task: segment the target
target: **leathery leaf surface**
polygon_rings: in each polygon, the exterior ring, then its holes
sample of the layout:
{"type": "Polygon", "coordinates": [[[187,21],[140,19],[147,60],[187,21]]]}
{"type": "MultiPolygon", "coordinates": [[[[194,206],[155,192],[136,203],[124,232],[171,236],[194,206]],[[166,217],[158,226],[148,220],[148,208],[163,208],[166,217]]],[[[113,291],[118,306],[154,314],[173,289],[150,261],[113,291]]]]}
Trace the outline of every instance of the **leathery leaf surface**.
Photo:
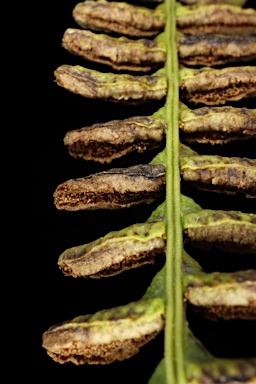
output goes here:
{"type": "MultiPolygon", "coordinates": [[[[203,29],[206,34],[216,30],[229,34],[236,31],[248,34],[254,31],[256,20],[255,9],[244,10],[240,7],[245,3],[239,0],[216,1],[204,0],[185,0],[178,4],[173,0],[167,0],[153,10],[120,2],[94,1],[89,0],[77,5],[73,11],[73,17],[80,27],[97,31],[112,32],[138,37],[155,36],[164,29],[166,55],[164,67],[150,75],[139,76],[101,72],[78,65],[62,65],[55,70],[56,83],[69,91],[87,98],[95,98],[107,101],[133,103],[166,99],[165,107],[156,115],[162,118],[166,147],[146,166],[142,165],[124,170],[114,169],[95,176],[110,177],[110,185],[114,174],[116,182],[123,173],[128,178],[138,177],[151,179],[156,171],[162,192],[165,188],[165,201],[155,209],[145,223],[136,223],[122,230],[111,232],[94,241],[68,249],[60,255],[58,263],[64,274],[96,278],[110,275],[154,261],[158,254],[165,254],[165,265],[155,276],[141,299],[115,308],[106,309],[72,319],[51,327],[43,333],[43,346],[51,358],[59,363],[71,362],[75,364],[107,364],[133,357],[142,346],[164,330],[164,357],[159,363],[150,380],[150,384],[181,384],[256,383],[256,358],[240,359],[217,358],[207,351],[190,329],[186,316],[186,307],[191,306],[206,316],[226,319],[241,318],[247,320],[256,318],[256,271],[252,269],[227,273],[219,272],[206,273],[198,262],[183,249],[186,241],[203,248],[211,246],[248,253],[255,253],[256,234],[255,229],[255,214],[233,211],[203,209],[192,199],[181,194],[180,181],[181,177],[195,184],[198,189],[210,189],[216,182],[215,173],[211,179],[212,184],[209,188],[201,185],[208,182],[201,171],[197,174],[197,169],[213,169],[217,174],[221,173],[220,183],[228,188],[226,193],[244,192],[245,197],[255,197],[255,159],[201,155],[180,142],[179,134],[182,118],[182,103],[203,104],[214,113],[220,113],[219,105],[256,96],[256,73],[253,65],[218,68],[192,68],[180,67],[177,49],[177,29],[184,31],[183,24],[188,24],[187,34],[197,30],[203,29]],[[125,14],[125,23],[120,27],[119,13],[125,14]],[[215,22],[211,31],[208,22],[212,17],[215,22]],[[244,178],[239,185],[242,173],[244,178]]],[[[152,189],[146,197],[142,196],[138,203],[153,202],[152,189]]],[[[227,108],[229,116],[240,111],[227,108]]],[[[79,205],[81,197],[74,192],[75,199],[79,205]]],[[[99,208],[112,208],[104,202],[99,208]]],[[[95,193],[96,200],[99,193],[98,189],[95,193]]],[[[220,139],[225,143],[225,135],[220,139]]],[[[71,180],[72,186],[77,181],[71,180]]]]}
{"type": "MultiPolygon", "coordinates": [[[[87,277],[96,278],[114,275],[127,269],[140,267],[142,265],[155,262],[155,258],[166,253],[166,201],[155,209],[145,223],[137,223],[118,231],[113,231],[98,239],[86,244],[75,246],[66,250],[59,256],[58,265],[65,275],[71,275],[74,277],[87,277]]],[[[232,211],[203,209],[190,198],[182,195],[181,200],[182,225],[183,229],[184,243],[188,242],[195,246],[209,249],[212,247],[223,249],[235,250],[240,253],[256,253],[256,246],[255,242],[256,234],[256,215],[237,211],[232,211]]]]}

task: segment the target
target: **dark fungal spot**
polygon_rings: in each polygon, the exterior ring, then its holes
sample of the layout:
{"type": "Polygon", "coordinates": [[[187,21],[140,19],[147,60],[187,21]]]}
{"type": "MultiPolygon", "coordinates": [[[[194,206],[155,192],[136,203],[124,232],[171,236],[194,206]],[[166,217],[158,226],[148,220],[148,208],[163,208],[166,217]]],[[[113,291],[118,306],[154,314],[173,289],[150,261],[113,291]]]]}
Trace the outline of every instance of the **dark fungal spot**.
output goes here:
{"type": "Polygon", "coordinates": [[[180,43],[182,44],[186,44],[190,45],[207,42],[210,45],[224,45],[235,44],[243,46],[246,44],[256,43],[256,35],[234,35],[208,34],[195,34],[191,35],[186,35],[180,39],[180,43]]]}
{"type": "Polygon", "coordinates": [[[224,215],[223,212],[214,212],[212,216],[211,216],[213,220],[213,221],[217,221],[222,219],[224,215]]]}
{"type": "Polygon", "coordinates": [[[226,213],[228,217],[229,216],[232,220],[233,219],[237,221],[241,221],[241,217],[237,214],[233,212],[228,212],[226,213]]]}
{"type": "Polygon", "coordinates": [[[194,111],[195,115],[202,116],[207,115],[209,113],[209,109],[207,108],[202,107],[202,108],[195,109],[194,111]]]}
{"type": "Polygon", "coordinates": [[[158,47],[158,43],[152,40],[148,39],[141,39],[141,41],[145,47],[151,48],[158,47]]]}
{"type": "Polygon", "coordinates": [[[225,217],[227,217],[236,221],[241,221],[241,217],[237,213],[233,212],[225,211],[227,212],[214,212],[212,216],[211,216],[214,221],[217,221],[223,219],[225,217]]]}

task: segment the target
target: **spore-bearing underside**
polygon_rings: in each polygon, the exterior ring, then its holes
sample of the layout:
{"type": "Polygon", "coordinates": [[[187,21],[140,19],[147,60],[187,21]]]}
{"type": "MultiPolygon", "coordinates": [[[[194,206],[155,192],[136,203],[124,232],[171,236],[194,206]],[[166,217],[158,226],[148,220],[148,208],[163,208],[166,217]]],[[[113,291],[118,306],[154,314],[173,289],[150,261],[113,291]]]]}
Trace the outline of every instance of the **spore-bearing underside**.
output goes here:
{"type": "Polygon", "coordinates": [[[253,61],[256,57],[256,9],[245,6],[244,0],[189,0],[177,2],[170,0],[150,2],[151,6],[101,0],[87,0],[76,5],[72,14],[78,28],[69,28],[63,33],[62,47],[76,58],[84,60],[85,66],[62,64],[55,71],[56,84],[69,92],[91,99],[131,105],[150,104],[149,113],[89,125],[66,132],[63,143],[71,157],[102,164],[108,164],[134,152],[160,151],[150,162],[137,164],[124,168],[114,168],[73,179],[65,180],[57,186],[54,195],[54,203],[57,210],[76,211],[105,209],[114,210],[159,203],[145,222],[137,223],[67,249],[59,256],[58,265],[64,276],[96,279],[109,277],[148,264],[154,264],[159,257],[165,256],[165,264],[156,275],[140,300],[65,321],[46,330],[43,335],[43,346],[51,358],[58,363],[91,364],[108,364],[130,358],[160,333],[165,333],[164,357],[157,366],[150,380],[151,384],[251,383],[256,382],[256,355],[241,359],[219,358],[208,351],[194,333],[186,316],[188,309],[211,321],[230,321],[237,319],[247,322],[256,320],[256,270],[251,267],[231,272],[216,270],[207,273],[194,256],[190,256],[190,249],[204,251],[206,261],[210,252],[223,252],[223,259],[233,254],[239,257],[256,255],[256,215],[252,205],[256,196],[256,158],[225,153],[225,144],[253,142],[256,136],[256,109],[245,103],[256,98],[256,68],[253,61]],[[219,195],[220,200],[225,196],[239,196],[252,206],[251,212],[244,212],[234,205],[230,210],[211,208],[210,193],[219,195]],[[188,195],[194,190],[204,194],[204,204],[188,195]],[[86,68],[86,61],[102,65],[102,71],[86,68]],[[151,106],[154,101],[163,101],[161,109],[151,106]],[[181,182],[186,186],[187,195],[183,194],[181,182]],[[207,152],[206,144],[211,144],[213,151],[207,152]],[[221,155],[217,152],[220,143],[222,147],[221,155]]]}

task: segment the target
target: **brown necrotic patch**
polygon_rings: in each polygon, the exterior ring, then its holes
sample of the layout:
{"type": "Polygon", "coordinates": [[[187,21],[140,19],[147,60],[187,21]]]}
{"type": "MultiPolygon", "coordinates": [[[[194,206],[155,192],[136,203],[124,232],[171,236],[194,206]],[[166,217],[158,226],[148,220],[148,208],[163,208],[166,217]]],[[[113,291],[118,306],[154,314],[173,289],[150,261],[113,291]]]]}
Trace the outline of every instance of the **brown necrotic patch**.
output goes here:
{"type": "Polygon", "coordinates": [[[57,84],[69,91],[87,98],[94,98],[112,102],[117,102],[133,104],[154,100],[160,100],[166,96],[167,92],[167,77],[162,73],[155,73],[152,75],[134,76],[129,74],[123,74],[103,73],[77,65],[76,66],[66,65],[62,65],[54,71],[56,82],[57,84]]]}
{"type": "Polygon", "coordinates": [[[256,320],[256,271],[254,269],[243,271],[238,271],[230,273],[225,273],[215,272],[206,274],[202,273],[197,275],[191,275],[186,277],[187,281],[185,285],[184,297],[185,301],[197,311],[203,313],[206,317],[211,318],[235,319],[236,318],[252,320],[256,320]]]}
{"type": "MultiPolygon", "coordinates": [[[[97,279],[103,277],[107,277],[116,275],[121,273],[126,270],[129,270],[133,268],[137,268],[149,264],[155,264],[155,258],[159,255],[163,255],[166,248],[158,249],[157,248],[152,250],[149,252],[142,252],[138,254],[135,254],[131,257],[123,258],[123,260],[119,262],[114,262],[109,266],[104,269],[104,265],[98,268],[99,272],[91,273],[90,268],[86,269],[81,266],[81,273],[74,272],[74,269],[72,263],[68,263],[64,260],[60,263],[60,267],[64,275],[76,277],[80,276],[92,278],[97,279]]],[[[75,267],[79,269],[79,265],[75,267]]],[[[81,264],[83,263],[76,263],[81,264]]]]}
{"type": "Polygon", "coordinates": [[[146,252],[136,255],[135,254],[132,258],[126,259],[125,258],[122,262],[112,264],[111,266],[97,273],[91,275],[88,277],[97,279],[97,278],[113,276],[123,272],[127,270],[131,270],[131,269],[140,267],[145,265],[154,264],[157,256],[159,255],[163,255],[164,253],[164,249],[160,250],[155,249],[150,252],[146,252]]]}
{"type": "Polygon", "coordinates": [[[244,35],[234,34],[230,35],[210,34],[196,34],[194,35],[186,35],[178,38],[177,48],[180,62],[186,65],[197,66],[213,66],[236,62],[236,63],[255,60],[256,56],[256,35],[244,35]]]}
{"type": "Polygon", "coordinates": [[[197,166],[194,162],[195,167],[187,167],[184,160],[181,166],[181,173],[184,180],[189,182],[198,188],[203,190],[229,194],[243,193],[246,197],[255,198],[256,196],[256,160],[241,158],[227,158],[215,157],[216,163],[208,163],[209,158],[203,166],[203,156],[199,156],[197,166]],[[223,165],[220,164],[223,160],[223,165]]]}
{"type": "Polygon", "coordinates": [[[124,35],[139,37],[153,36],[159,33],[164,28],[165,22],[165,18],[164,11],[130,4],[123,2],[91,1],[86,1],[78,3],[73,10],[73,16],[76,22],[83,28],[97,31],[112,32],[124,35]]]}
{"type": "Polygon", "coordinates": [[[236,319],[251,320],[256,320],[256,307],[254,306],[220,306],[216,305],[212,306],[197,306],[189,304],[188,304],[194,311],[199,313],[205,317],[205,318],[210,320],[215,321],[221,318],[221,319],[228,320],[236,319]]]}
{"type": "Polygon", "coordinates": [[[67,362],[71,362],[75,364],[108,364],[117,360],[121,361],[131,357],[139,352],[139,348],[157,336],[164,329],[164,307],[163,300],[159,298],[153,298],[138,301],[114,308],[102,310],[92,315],[79,316],[71,320],[50,327],[43,335],[43,346],[52,359],[62,364],[67,362]]]}
{"type": "Polygon", "coordinates": [[[149,204],[160,198],[163,198],[165,194],[165,166],[145,164],[147,165],[140,165],[123,169],[116,169],[91,175],[87,177],[69,180],[59,185],[54,194],[54,203],[58,209],[74,210],[85,209],[93,209],[102,208],[113,209],[129,207],[139,204],[149,204]]]}
{"type": "Polygon", "coordinates": [[[194,69],[190,70],[186,68],[180,71],[180,96],[181,100],[197,104],[200,103],[207,105],[219,105],[227,103],[229,101],[237,101],[243,98],[252,97],[256,96],[256,67],[250,66],[240,67],[229,67],[221,69],[213,69],[206,67],[198,70],[194,69]]]}
{"type": "Polygon", "coordinates": [[[63,47],[71,53],[79,56],[84,59],[108,65],[115,69],[120,70],[140,71],[145,72],[163,65],[166,59],[166,52],[164,48],[154,40],[142,39],[133,40],[125,37],[112,37],[105,34],[97,34],[87,30],[83,30],[70,28],[65,31],[62,41],[63,47]]]}
{"type": "Polygon", "coordinates": [[[196,108],[192,110],[181,104],[180,113],[180,119],[179,124],[181,136],[186,142],[193,142],[217,144],[227,143],[231,141],[244,140],[256,138],[256,109],[241,108],[237,108],[229,106],[215,107],[208,107],[196,108]]]}
{"type": "Polygon", "coordinates": [[[135,268],[147,264],[151,264],[155,262],[155,257],[165,253],[165,227],[163,222],[151,222],[149,223],[135,224],[120,231],[114,231],[109,233],[104,237],[98,239],[90,243],[70,248],[63,252],[60,256],[58,261],[58,265],[65,275],[71,275],[76,278],[80,276],[96,278],[118,274],[127,269],[135,268]]]}
{"type": "Polygon", "coordinates": [[[245,225],[240,225],[230,224],[224,223],[226,224],[215,226],[192,228],[188,228],[184,230],[184,241],[195,247],[201,248],[207,250],[209,250],[213,248],[217,248],[229,252],[236,252],[241,254],[252,253],[256,253],[256,233],[255,228],[251,228],[245,225]]]}
{"type": "Polygon", "coordinates": [[[203,5],[199,4],[197,5],[185,6],[179,5],[177,9],[177,15],[176,19],[177,23],[177,28],[184,33],[194,35],[200,33],[208,34],[217,33],[223,34],[246,33],[255,33],[256,23],[256,11],[251,8],[245,9],[237,6],[226,4],[219,4],[203,5]]]}
{"type": "MultiPolygon", "coordinates": [[[[151,334],[142,336],[137,338],[129,339],[121,341],[117,340],[111,341],[110,343],[106,344],[91,345],[83,348],[79,347],[74,341],[71,349],[64,348],[60,353],[56,353],[49,351],[46,352],[53,360],[61,364],[71,362],[77,365],[86,364],[99,364],[104,365],[112,363],[115,361],[122,361],[126,359],[130,358],[139,352],[139,349],[157,336],[159,332],[156,331],[151,334]]],[[[60,337],[64,337],[61,334],[60,337]]]]}
{"type": "Polygon", "coordinates": [[[152,150],[160,147],[165,137],[166,124],[164,119],[143,116],[139,116],[120,120],[116,120],[100,124],[95,124],[89,127],[85,127],[78,130],[67,132],[64,138],[64,143],[68,149],[70,155],[77,158],[82,158],[85,160],[90,160],[102,163],[110,163],[113,159],[118,158],[134,151],[141,153],[147,150],[152,150]]]}

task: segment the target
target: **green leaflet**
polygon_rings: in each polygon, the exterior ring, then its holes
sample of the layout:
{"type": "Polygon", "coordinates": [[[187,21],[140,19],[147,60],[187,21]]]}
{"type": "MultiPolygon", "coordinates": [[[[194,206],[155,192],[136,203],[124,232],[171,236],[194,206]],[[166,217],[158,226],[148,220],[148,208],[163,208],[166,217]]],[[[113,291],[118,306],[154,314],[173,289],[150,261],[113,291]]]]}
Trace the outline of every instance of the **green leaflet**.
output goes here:
{"type": "MultiPolygon", "coordinates": [[[[125,2],[106,2],[100,0],[96,1],[86,1],[77,4],[73,11],[73,16],[78,25],[86,29],[91,29],[97,31],[103,31],[107,33],[114,32],[124,35],[141,37],[154,36],[163,30],[168,19],[164,3],[159,5],[152,9],[146,7],[133,5],[125,2]]],[[[206,1],[196,3],[192,0],[192,5],[188,6],[176,1],[176,6],[173,11],[177,14],[174,21],[178,28],[186,33],[212,33],[216,32],[229,34],[233,32],[244,33],[254,32],[256,14],[253,9],[244,9],[238,4],[239,0],[235,2],[228,1],[224,3],[220,1],[205,5],[206,1]]]]}
{"type": "Polygon", "coordinates": [[[100,0],[96,1],[86,1],[78,3],[73,10],[73,16],[78,25],[79,25],[83,28],[89,28],[97,31],[99,30],[107,32],[115,32],[126,35],[143,37],[146,36],[154,36],[163,30],[166,16],[164,9],[164,4],[160,4],[154,9],[150,9],[146,7],[133,5],[126,2],[106,2],[100,0]]]}
{"type": "MultiPolygon", "coordinates": [[[[107,234],[103,237],[95,240],[90,243],[72,247],[66,250],[59,256],[58,264],[65,275],[79,276],[96,278],[114,275],[127,269],[139,267],[143,265],[155,262],[155,258],[159,255],[165,253],[166,239],[166,201],[155,209],[145,223],[137,223],[118,231],[114,231],[107,234]]],[[[184,243],[188,242],[199,247],[210,248],[214,246],[229,251],[235,250],[241,253],[256,253],[256,215],[237,211],[230,211],[203,209],[190,198],[183,195],[181,197],[181,211],[184,243]]]]}
{"type": "Polygon", "coordinates": [[[163,38],[156,41],[148,39],[129,39],[123,36],[117,38],[109,36],[106,34],[97,34],[87,30],[68,28],[63,35],[62,43],[63,47],[72,54],[79,56],[86,60],[97,62],[108,65],[115,69],[121,70],[140,71],[146,72],[154,68],[160,67],[164,65],[166,56],[165,51],[165,46],[163,38]]]}
{"type": "MultiPolygon", "coordinates": [[[[150,116],[136,116],[122,120],[115,120],[104,123],[98,123],[75,130],[67,132],[64,138],[64,142],[71,156],[101,163],[111,163],[113,159],[119,158],[134,151],[141,152],[159,148],[162,146],[166,137],[166,105],[155,112],[150,116]]],[[[229,106],[217,107],[203,107],[195,109],[188,108],[185,104],[180,103],[179,116],[180,137],[187,143],[193,142],[219,144],[226,143],[237,140],[244,140],[252,138],[256,136],[256,109],[242,108],[237,108],[229,106]]]]}
{"type": "Polygon", "coordinates": [[[236,108],[232,106],[216,107],[210,107],[204,106],[200,108],[192,109],[188,108],[185,104],[180,103],[180,123],[181,135],[186,142],[193,142],[219,144],[226,143],[230,141],[252,138],[256,136],[256,109],[236,108]]]}
{"type": "MultiPolygon", "coordinates": [[[[234,382],[237,380],[241,382],[249,382],[254,383],[255,379],[256,359],[252,358],[248,358],[247,360],[241,359],[219,359],[211,355],[203,346],[198,339],[196,339],[190,330],[187,324],[184,324],[185,342],[184,348],[186,352],[186,362],[187,384],[199,384],[207,382],[215,383],[219,383],[219,377],[223,376],[227,382],[234,382]]],[[[165,359],[162,359],[155,370],[149,381],[149,384],[165,384],[166,380],[164,368],[165,364],[165,359]]]]}
{"type": "MultiPolygon", "coordinates": [[[[168,90],[168,54],[167,52],[166,68],[162,68],[151,75],[136,76],[128,74],[121,74],[105,73],[83,67],[79,65],[74,66],[65,64],[58,67],[54,72],[57,84],[71,92],[75,93],[87,98],[98,98],[107,101],[135,104],[152,100],[161,100],[166,97],[168,90]]],[[[180,90],[180,99],[184,102],[188,102],[196,104],[201,103],[208,105],[220,105],[225,104],[229,101],[237,101],[244,98],[255,97],[256,93],[256,70],[254,66],[248,66],[231,67],[218,69],[206,67],[199,69],[185,67],[179,70],[177,65],[177,91],[180,90]],[[239,82],[235,79],[239,78],[239,82]]],[[[173,47],[176,53],[176,43],[173,41],[173,47]]],[[[178,98],[176,109],[178,109],[179,98],[178,98]]],[[[169,102],[167,102],[167,112],[169,108],[169,102]]],[[[172,86],[172,93],[175,91],[172,86]]]]}
{"type": "MultiPolygon", "coordinates": [[[[118,231],[109,232],[105,236],[95,240],[90,243],[72,247],[66,250],[59,256],[58,264],[64,274],[76,277],[82,276],[87,277],[96,278],[118,274],[127,269],[139,267],[146,264],[154,263],[157,256],[166,252],[166,201],[155,209],[145,223],[137,223],[118,231]]],[[[183,242],[208,249],[212,247],[223,249],[229,252],[234,250],[240,253],[256,253],[256,215],[237,211],[230,211],[203,209],[190,198],[183,195],[181,197],[181,210],[183,233],[183,242]]]]}
{"type": "Polygon", "coordinates": [[[102,310],[92,315],[79,316],[69,321],[52,327],[43,334],[43,346],[47,351],[48,355],[57,362],[61,363],[72,362],[77,365],[86,363],[93,364],[109,364],[116,360],[121,361],[130,357],[140,350],[138,349],[163,330],[164,324],[164,305],[163,300],[159,297],[148,299],[144,299],[111,309],[102,310]]]}
{"type": "MultiPolygon", "coordinates": [[[[104,64],[118,70],[137,71],[147,72],[155,68],[164,66],[166,58],[166,37],[164,32],[157,35],[155,39],[130,39],[124,36],[120,37],[113,37],[106,34],[94,33],[88,30],[69,28],[65,32],[62,39],[62,46],[69,52],[83,59],[104,64]]],[[[252,61],[256,56],[256,36],[250,35],[224,35],[218,34],[190,35],[186,35],[180,32],[177,36],[177,48],[179,61],[185,65],[192,66],[200,65],[211,66],[236,62],[245,62],[252,61]]]]}
{"type": "Polygon", "coordinates": [[[187,364],[186,369],[187,371],[188,383],[198,384],[206,382],[211,379],[213,383],[218,383],[222,374],[228,382],[239,380],[242,382],[253,382],[255,379],[256,358],[240,359],[233,359],[217,358],[213,356],[208,352],[197,338],[191,332],[186,322],[184,322],[184,326],[185,342],[184,349],[186,352],[187,364]]]}
{"type": "Polygon", "coordinates": [[[64,64],[58,67],[54,72],[57,84],[71,92],[75,93],[87,98],[97,98],[114,102],[137,103],[152,100],[160,100],[166,96],[167,88],[167,79],[162,69],[157,70],[153,75],[135,76],[128,74],[122,74],[104,73],[77,65],[73,66],[64,64]]]}
{"type": "MultiPolygon", "coordinates": [[[[250,197],[254,198],[256,195],[256,160],[254,159],[234,157],[229,157],[214,155],[200,155],[189,147],[183,144],[180,144],[180,172],[183,179],[200,189],[208,191],[213,191],[219,193],[233,194],[240,193],[244,193],[246,197],[250,197]]],[[[167,164],[166,155],[166,148],[156,156],[150,163],[156,165],[159,164],[167,164]]]]}
{"type": "Polygon", "coordinates": [[[71,275],[78,278],[79,276],[97,278],[104,276],[110,276],[121,272],[127,269],[134,268],[147,264],[154,263],[157,256],[165,252],[165,224],[161,221],[136,224],[122,230],[110,232],[105,236],[90,243],[68,249],[61,254],[58,261],[59,266],[65,275],[71,275]]]}
{"type": "Polygon", "coordinates": [[[196,34],[205,33],[209,34],[218,33],[222,34],[247,33],[255,33],[256,13],[254,9],[250,8],[247,9],[233,4],[226,4],[222,3],[218,4],[196,4],[189,6],[183,5],[179,2],[177,2],[176,11],[176,17],[177,29],[187,34],[196,34]]]}
{"type": "Polygon", "coordinates": [[[243,98],[256,97],[256,66],[249,66],[228,67],[219,69],[206,67],[203,67],[199,69],[191,68],[183,68],[179,71],[180,85],[180,100],[196,104],[202,103],[206,105],[223,105],[230,101],[237,101],[243,98]],[[239,78],[239,82],[235,79],[239,78]]]}
{"type": "MultiPolygon", "coordinates": [[[[114,168],[107,171],[96,173],[82,178],[70,179],[58,185],[54,193],[54,203],[58,209],[73,210],[96,209],[104,208],[113,209],[124,208],[139,204],[149,204],[164,197],[168,174],[169,166],[168,151],[165,149],[155,156],[149,164],[139,164],[135,166],[124,168],[114,168]]],[[[177,159],[179,166],[177,169],[184,180],[189,183],[200,189],[220,193],[233,194],[244,193],[246,197],[256,197],[256,159],[233,157],[227,157],[215,155],[201,155],[187,146],[177,141],[177,159]]],[[[167,143],[169,149],[174,143],[167,143]]]]}
{"type": "MultiPolygon", "coordinates": [[[[236,381],[241,382],[247,382],[253,383],[256,378],[256,358],[238,359],[217,358],[210,354],[198,339],[194,336],[190,329],[185,317],[182,322],[184,338],[184,348],[186,363],[185,367],[187,379],[187,383],[195,384],[199,384],[207,382],[219,384],[220,377],[223,377],[227,383],[236,381]]],[[[184,281],[188,279],[200,282],[202,284],[209,282],[218,286],[221,281],[225,282],[232,281],[235,275],[231,274],[225,274],[219,273],[207,274],[202,271],[200,265],[187,254],[183,252],[183,271],[184,281]]],[[[160,361],[149,382],[151,384],[163,384],[167,382],[165,367],[166,363],[166,357],[160,361]]],[[[255,282],[256,276],[256,271],[241,272],[244,276],[253,274],[255,282]]],[[[154,285],[154,278],[151,284],[154,285]]]]}
{"type": "Polygon", "coordinates": [[[149,381],[149,384],[165,384],[167,381],[165,369],[166,364],[166,360],[167,359],[163,358],[158,365],[152,375],[149,381]]]}

